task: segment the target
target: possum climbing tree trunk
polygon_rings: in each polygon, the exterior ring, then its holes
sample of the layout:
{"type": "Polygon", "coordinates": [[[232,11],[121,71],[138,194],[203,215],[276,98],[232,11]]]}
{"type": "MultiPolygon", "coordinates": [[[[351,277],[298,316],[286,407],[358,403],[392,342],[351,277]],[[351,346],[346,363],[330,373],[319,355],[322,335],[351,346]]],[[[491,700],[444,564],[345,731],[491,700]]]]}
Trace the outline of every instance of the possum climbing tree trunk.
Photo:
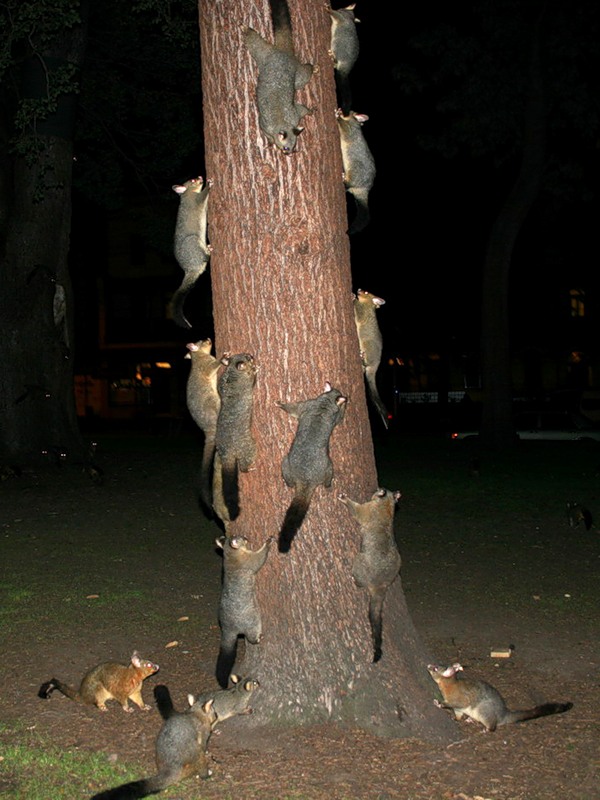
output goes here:
{"type": "MultiPolygon", "coordinates": [[[[280,554],[274,542],[267,563],[256,578],[263,623],[263,641],[258,645],[246,644],[242,672],[259,678],[262,692],[244,726],[299,725],[333,720],[370,729],[383,735],[450,738],[451,724],[434,706],[426,655],[408,614],[399,577],[390,589],[384,607],[383,659],[373,665],[367,595],[355,587],[350,570],[359,546],[358,528],[337,496],[342,491],[362,503],[378,486],[351,295],[353,288],[339,137],[334,113],[336,105],[333,70],[329,54],[330,20],[321,0],[290,1],[295,47],[301,61],[317,64],[319,71],[297,97],[312,110],[295,152],[287,157],[269,144],[259,129],[255,93],[257,69],[242,40],[242,26],[249,25],[272,42],[269,0],[246,4],[231,0],[216,3],[199,0],[206,171],[213,184],[209,212],[209,236],[213,249],[210,267],[217,354],[252,352],[259,366],[254,397],[253,429],[258,447],[253,471],[240,475],[240,515],[228,531],[248,537],[253,548],[277,534],[293,492],[282,480],[281,463],[293,440],[297,422],[275,404],[319,396],[327,380],[349,398],[344,421],[332,431],[331,452],[335,474],[333,488],[317,487],[307,516],[288,554],[280,554]]],[[[402,550],[401,509],[398,540],[402,550]]]]}

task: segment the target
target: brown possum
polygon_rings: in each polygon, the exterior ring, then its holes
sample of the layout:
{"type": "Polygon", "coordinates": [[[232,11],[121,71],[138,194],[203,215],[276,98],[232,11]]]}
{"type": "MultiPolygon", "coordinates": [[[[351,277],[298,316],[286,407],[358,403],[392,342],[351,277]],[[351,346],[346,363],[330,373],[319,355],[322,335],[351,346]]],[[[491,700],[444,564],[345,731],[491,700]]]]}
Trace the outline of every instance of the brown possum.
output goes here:
{"type": "Polygon", "coordinates": [[[208,509],[212,508],[211,474],[215,450],[216,430],[221,401],[217,389],[217,373],[221,365],[221,361],[211,355],[212,342],[210,338],[187,344],[188,352],[185,357],[191,360],[191,367],[187,383],[186,395],[187,407],[194,421],[203,432],[205,437],[200,479],[200,493],[202,501],[208,509]]]}
{"type": "Polygon", "coordinates": [[[132,782],[97,794],[90,800],[132,800],[156,793],[167,787],[195,774],[207,779],[212,773],[208,766],[207,743],[216,720],[212,699],[202,704],[197,703],[183,712],[179,712],[174,709],[168,690],[165,686],[156,686],[155,697],[161,714],[165,720],[158,735],[155,747],[158,772],[155,776],[132,782]]]}
{"type": "Polygon", "coordinates": [[[267,559],[271,541],[269,537],[257,551],[251,550],[245,537],[241,536],[221,536],[216,541],[216,545],[223,550],[223,581],[219,609],[219,622],[221,629],[221,639],[216,672],[219,684],[226,689],[228,680],[236,658],[238,636],[242,635],[252,644],[260,643],[262,635],[262,622],[255,589],[256,574],[264,565],[267,559]]]}
{"type": "Polygon", "coordinates": [[[188,695],[188,702],[192,707],[197,703],[203,704],[211,699],[214,701],[213,706],[216,716],[213,728],[218,724],[234,716],[252,714],[250,703],[253,693],[260,685],[256,678],[243,678],[232,673],[229,678],[232,685],[228,688],[210,692],[204,692],[196,698],[192,695],[188,695]]]}
{"type": "Polygon", "coordinates": [[[315,70],[312,64],[302,64],[297,57],[294,50],[290,15],[287,0],[269,0],[274,34],[274,44],[267,42],[261,35],[251,28],[245,28],[244,35],[246,45],[259,70],[256,94],[260,127],[270,143],[275,145],[286,155],[291,154],[295,148],[298,135],[305,129],[300,124],[302,117],[311,112],[307,107],[295,102],[295,93],[307,84],[315,70]]]}
{"type": "Polygon", "coordinates": [[[187,296],[199,277],[206,269],[212,248],[206,241],[208,204],[208,198],[212,181],[207,180],[205,185],[202,176],[187,181],[182,185],[173,185],[173,190],[181,197],[174,236],[174,255],[184,273],[184,277],[171,302],[171,312],[176,324],[187,329],[193,327],[184,315],[183,307],[187,296]]]}
{"type": "Polygon", "coordinates": [[[370,293],[359,289],[354,299],[354,313],[364,374],[370,397],[382,420],[385,427],[388,427],[387,419],[388,413],[378,393],[376,381],[376,374],[380,364],[383,346],[381,333],[377,322],[376,313],[380,306],[385,305],[385,300],[370,293]]]}
{"type": "Polygon", "coordinates": [[[87,672],[81,682],[78,690],[54,678],[42,685],[38,693],[41,698],[48,699],[53,691],[57,690],[74,701],[88,705],[96,705],[100,711],[106,711],[106,700],[113,699],[120,703],[124,711],[129,712],[134,711],[128,704],[128,699],[132,700],[137,706],[146,711],[151,708],[142,699],[142,684],[145,678],[157,672],[159,668],[155,663],[142,659],[135,650],[128,666],[113,662],[106,662],[98,665],[87,672]]]}
{"type": "Polygon", "coordinates": [[[301,526],[309,507],[314,491],[318,485],[331,486],[333,478],[333,465],[329,455],[329,441],[334,428],[343,419],[347,400],[345,396],[327,382],[323,393],[317,397],[294,403],[277,402],[280,407],[298,419],[297,431],[289,452],[284,458],[282,464],[282,474],[286,484],[294,489],[294,495],[281,527],[279,539],[279,552],[289,552],[294,536],[301,526]]]}
{"type": "Polygon", "coordinates": [[[226,367],[218,380],[218,390],[221,402],[216,429],[216,447],[218,458],[215,463],[215,469],[219,468],[223,502],[229,520],[235,520],[240,513],[239,500],[238,471],[247,472],[255,460],[256,446],[251,432],[253,393],[258,368],[252,355],[244,353],[223,357],[222,362],[226,367]]]}
{"type": "Polygon", "coordinates": [[[453,710],[458,721],[465,716],[482,724],[487,732],[494,732],[498,726],[565,712],[572,708],[573,703],[547,703],[530,709],[510,711],[500,693],[492,686],[482,680],[458,677],[458,673],[463,672],[463,667],[457,663],[445,668],[435,665],[428,665],[427,669],[441,691],[443,702],[435,701],[436,706],[453,710]]]}
{"type": "Polygon", "coordinates": [[[398,575],[401,564],[401,558],[396,545],[393,528],[396,502],[400,499],[400,491],[393,492],[380,488],[374,493],[369,501],[359,504],[342,493],[338,498],[343,502],[360,525],[361,539],[360,551],[354,561],[352,569],[353,578],[358,586],[367,590],[369,594],[369,614],[373,643],[374,662],[379,661],[382,655],[382,611],[385,594],[398,575]]]}

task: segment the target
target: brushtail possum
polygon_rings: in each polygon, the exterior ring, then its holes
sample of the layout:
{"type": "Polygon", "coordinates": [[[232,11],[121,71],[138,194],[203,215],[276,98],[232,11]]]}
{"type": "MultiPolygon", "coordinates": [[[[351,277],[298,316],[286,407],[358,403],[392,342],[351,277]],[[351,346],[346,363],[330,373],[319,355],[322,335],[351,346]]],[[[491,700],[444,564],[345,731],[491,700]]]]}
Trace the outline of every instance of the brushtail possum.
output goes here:
{"type": "Polygon", "coordinates": [[[177,325],[184,328],[191,328],[192,326],[184,314],[183,307],[187,296],[199,277],[206,269],[212,248],[206,241],[207,225],[208,201],[212,180],[207,180],[205,185],[202,176],[187,181],[182,185],[175,185],[171,188],[180,196],[180,201],[174,237],[174,255],[184,273],[184,277],[171,302],[171,314],[177,325]]]}
{"type": "Polygon", "coordinates": [[[279,552],[289,552],[294,537],[301,526],[309,507],[313,493],[319,484],[330,488],[333,478],[333,465],[329,455],[329,441],[334,428],[341,422],[344,416],[347,399],[339,390],[335,389],[327,382],[323,393],[314,398],[294,403],[278,402],[279,407],[296,418],[298,422],[296,434],[290,449],[282,463],[282,474],[287,485],[294,489],[294,496],[287,510],[279,535],[279,552]]]}
{"type": "Polygon", "coordinates": [[[482,680],[459,677],[459,673],[463,671],[463,667],[458,663],[445,668],[435,665],[428,665],[427,669],[441,691],[443,702],[434,701],[436,706],[453,710],[457,720],[466,716],[482,724],[487,732],[494,732],[498,726],[565,712],[572,708],[573,703],[547,703],[530,709],[512,711],[508,709],[502,696],[494,687],[482,680]]]}
{"type": "Polygon", "coordinates": [[[258,644],[262,635],[261,617],[255,590],[256,575],[266,562],[271,542],[271,537],[256,551],[251,550],[245,537],[241,536],[222,536],[216,539],[216,544],[223,552],[223,581],[219,609],[219,622],[221,629],[221,640],[216,672],[219,683],[223,688],[227,687],[229,678],[235,662],[238,636],[242,635],[252,644],[258,644]]]}
{"type": "Polygon", "coordinates": [[[155,747],[158,773],[154,776],[146,779],[135,781],[95,795],[91,800],[131,800],[160,792],[165,788],[195,774],[203,778],[209,778],[213,772],[209,769],[206,748],[216,717],[212,699],[201,704],[196,703],[184,712],[179,712],[174,709],[167,687],[157,686],[154,691],[160,713],[165,720],[158,735],[155,747]]]}
{"type": "Polygon", "coordinates": [[[220,481],[223,502],[230,520],[235,520],[239,514],[239,500],[238,471],[247,472],[253,464],[256,453],[256,447],[251,431],[253,392],[258,368],[251,354],[237,354],[223,357],[222,362],[226,367],[218,379],[218,391],[221,402],[216,429],[216,447],[218,458],[214,466],[220,470],[220,481]]]}
{"type": "Polygon", "coordinates": [[[343,178],[347,192],[353,196],[356,204],[356,216],[348,230],[348,234],[354,234],[364,229],[370,220],[368,201],[369,193],[373,185],[376,173],[374,159],[362,132],[362,125],[369,119],[367,115],[355,113],[351,110],[346,116],[339,108],[336,112],[339,129],[344,173],[343,178]]]}
{"type": "Polygon", "coordinates": [[[311,113],[307,107],[295,102],[295,93],[307,84],[315,70],[312,64],[301,64],[294,51],[291,21],[287,0],[269,0],[270,4],[274,37],[274,44],[267,42],[254,29],[244,28],[244,37],[248,50],[255,61],[259,72],[256,93],[260,127],[270,143],[275,145],[286,155],[291,154],[296,146],[297,137],[305,129],[299,124],[304,115],[311,113]]]}
{"type": "Polygon", "coordinates": [[[325,5],[326,10],[331,16],[331,47],[330,52],[334,65],[338,101],[343,114],[349,114],[352,105],[349,75],[358,57],[359,51],[359,42],[355,25],[361,21],[354,16],[355,2],[347,7],[335,10],[325,5]]]}
{"type": "Polygon", "coordinates": [[[191,695],[187,696],[191,707],[199,703],[203,704],[212,698],[213,702],[213,707],[216,713],[216,719],[212,727],[234,716],[252,714],[250,703],[253,693],[260,685],[256,678],[243,678],[232,673],[229,678],[232,685],[226,689],[203,693],[196,698],[191,695]]]}
{"type": "Polygon", "coordinates": [[[400,493],[379,488],[367,502],[361,504],[352,500],[344,494],[339,495],[339,499],[344,503],[360,526],[361,538],[360,551],[353,562],[352,575],[357,585],[369,592],[369,614],[373,643],[374,662],[379,661],[382,655],[382,611],[385,594],[398,575],[401,564],[401,558],[396,545],[393,528],[396,503],[400,498],[400,493]]]}
{"type": "Polygon", "coordinates": [[[194,421],[203,432],[205,437],[200,478],[200,492],[202,500],[208,509],[212,508],[211,474],[215,450],[216,430],[221,401],[217,388],[217,373],[221,365],[221,361],[211,355],[212,342],[210,338],[187,344],[188,352],[185,357],[191,360],[191,369],[188,377],[186,393],[187,407],[194,421]]]}
{"type": "Polygon", "coordinates": [[[78,690],[54,678],[42,685],[37,696],[48,700],[53,691],[57,690],[74,701],[88,705],[96,705],[100,711],[106,711],[106,700],[113,699],[120,703],[124,711],[133,712],[128,703],[129,698],[141,709],[146,711],[151,708],[142,700],[142,684],[145,678],[158,671],[158,665],[144,659],[135,650],[128,666],[114,662],[101,663],[84,674],[78,690]]]}
{"type": "Polygon", "coordinates": [[[381,418],[386,428],[388,427],[387,417],[388,413],[378,393],[376,381],[376,374],[380,364],[383,346],[381,333],[377,322],[376,313],[380,306],[385,304],[385,300],[370,293],[359,289],[354,299],[354,313],[364,374],[371,399],[381,418]]]}

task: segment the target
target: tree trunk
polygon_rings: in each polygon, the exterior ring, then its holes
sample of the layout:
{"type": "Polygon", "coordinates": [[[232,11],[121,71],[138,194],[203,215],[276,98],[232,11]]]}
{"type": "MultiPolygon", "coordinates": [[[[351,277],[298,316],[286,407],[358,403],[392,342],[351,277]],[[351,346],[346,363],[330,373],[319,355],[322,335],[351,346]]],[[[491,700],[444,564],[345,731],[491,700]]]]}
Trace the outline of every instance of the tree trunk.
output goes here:
{"type": "Polygon", "coordinates": [[[433,706],[433,688],[425,668],[427,660],[407,610],[399,578],[390,589],[384,607],[383,660],[373,665],[366,593],[355,587],[350,570],[359,546],[358,528],[337,496],[341,491],[362,502],[378,487],[353,310],[349,246],[332,65],[328,55],[330,20],[320,0],[290,1],[295,47],[301,61],[317,64],[320,69],[297,98],[315,111],[304,119],[305,128],[295,152],[287,157],[269,145],[259,129],[255,95],[257,69],[242,40],[242,26],[251,26],[272,42],[268,0],[251,5],[228,0],[218,3],[199,0],[207,175],[214,180],[209,209],[209,237],[214,249],[210,265],[217,353],[253,352],[259,367],[255,392],[253,428],[259,451],[252,471],[240,475],[241,514],[228,531],[246,536],[255,549],[269,536],[276,537],[292,494],[282,480],[281,463],[293,440],[297,422],[275,404],[277,400],[296,401],[319,396],[327,380],[349,397],[345,420],[334,429],[330,445],[335,474],[333,488],[317,487],[307,516],[288,554],[280,554],[275,545],[256,582],[263,623],[263,641],[258,645],[246,644],[243,663],[239,649],[237,671],[255,675],[261,682],[261,699],[243,725],[304,724],[333,720],[359,725],[387,736],[449,737],[452,723],[433,706]]]}
{"type": "Polygon", "coordinates": [[[515,437],[512,415],[512,383],[508,299],[510,266],[515,243],[531,207],[537,197],[543,173],[545,148],[545,116],[540,34],[541,15],[534,26],[529,72],[528,89],[524,114],[522,155],[520,170],[514,185],[492,228],[484,262],[482,296],[482,382],[484,391],[481,430],[482,444],[494,448],[507,448],[514,445],[515,437]]]}
{"type": "MultiPolygon", "coordinates": [[[[0,319],[4,336],[0,337],[0,362],[4,371],[0,387],[0,455],[6,460],[20,462],[44,458],[86,460],[86,453],[78,431],[73,391],[71,290],[67,263],[71,217],[71,179],[73,159],[73,137],[76,97],[74,92],[60,98],[56,112],[31,124],[31,132],[27,135],[28,155],[15,158],[11,175],[2,188],[10,193],[1,199],[7,209],[2,264],[0,270],[0,319]]],[[[54,70],[68,63],[80,65],[83,58],[86,26],[80,25],[62,31],[60,42],[29,58],[22,68],[22,96],[36,100],[43,99],[52,83],[54,70]]]]}

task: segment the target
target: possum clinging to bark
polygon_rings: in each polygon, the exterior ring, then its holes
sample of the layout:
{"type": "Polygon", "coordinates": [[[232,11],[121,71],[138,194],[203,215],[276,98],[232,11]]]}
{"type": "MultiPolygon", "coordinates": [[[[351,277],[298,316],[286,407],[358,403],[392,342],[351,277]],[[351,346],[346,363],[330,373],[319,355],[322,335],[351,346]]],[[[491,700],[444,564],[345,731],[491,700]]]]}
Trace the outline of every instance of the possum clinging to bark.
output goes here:
{"type": "Polygon", "coordinates": [[[343,167],[344,172],[343,177],[347,192],[353,196],[356,204],[356,215],[353,222],[347,232],[351,234],[364,230],[370,219],[368,201],[369,193],[373,185],[376,173],[374,159],[362,133],[362,124],[368,120],[368,116],[350,111],[346,116],[339,108],[336,112],[340,137],[343,167]]]}
{"type": "Polygon", "coordinates": [[[377,321],[376,312],[381,305],[385,304],[385,300],[359,288],[356,296],[353,295],[355,321],[359,342],[361,358],[365,377],[371,399],[379,414],[386,428],[388,427],[387,419],[388,413],[378,393],[376,382],[376,375],[381,359],[383,345],[381,333],[377,321]]]}
{"type": "Polygon", "coordinates": [[[212,341],[208,338],[194,343],[187,343],[188,352],[184,358],[191,359],[191,367],[187,382],[186,399],[188,409],[195,422],[203,432],[205,437],[200,479],[200,494],[203,502],[208,509],[212,508],[211,472],[215,450],[215,444],[217,421],[221,403],[217,388],[217,373],[221,365],[221,361],[211,355],[212,341]]]}
{"type": "Polygon", "coordinates": [[[343,502],[360,525],[361,539],[361,548],[353,563],[352,574],[357,585],[369,592],[369,616],[373,640],[374,662],[380,661],[382,653],[382,611],[385,594],[398,575],[401,564],[401,558],[396,545],[393,528],[395,507],[401,493],[379,488],[368,501],[361,504],[352,500],[344,494],[339,495],[339,499],[343,502]]]}
{"type": "Polygon", "coordinates": [[[288,552],[294,537],[301,525],[308,510],[313,493],[318,485],[331,486],[333,475],[333,466],[329,454],[329,440],[335,426],[343,419],[347,398],[338,390],[326,382],[324,392],[315,398],[295,403],[277,402],[280,407],[298,419],[298,426],[292,446],[282,462],[282,473],[286,484],[294,489],[294,496],[284,518],[279,539],[279,552],[288,552]]]}
{"type": "Polygon", "coordinates": [[[356,29],[356,23],[361,22],[354,15],[355,2],[347,7],[335,10],[326,5],[326,10],[331,16],[331,45],[330,54],[333,58],[338,99],[339,106],[344,114],[349,114],[352,102],[349,79],[349,75],[358,57],[359,51],[359,42],[356,29]]]}
{"type": "Polygon", "coordinates": [[[187,181],[182,185],[173,185],[173,189],[180,197],[180,201],[174,237],[174,255],[185,275],[180,286],[173,296],[171,303],[171,314],[178,325],[185,328],[192,328],[184,313],[183,308],[186,297],[201,274],[205,271],[212,248],[206,241],[208,204],[208,198],[212,180],[207,180],[205,185],[202,176],[187,181]]]}
{"type": "Polygon", "coordinates": [[[221,687],[226,688],[236,657],[238,635],[243,635],[251,644],[258,644],[262,635],[262,628],[260,611],[256,597],[255,586],[256,575],[266,562],[271,541],[271,537],[256,551],[251,550],[245,537],[241,536],[221,536],[216,541],[216,545],[223,550],[223,581],[219,609],[219,623],[221,627],[221,640],[217,666],[217,678],[221,687]]]}
{"type": "Polygon", "coordinates": [[[304,115],[311,113],[307,107],[295,102],[295,92],[301,89],[307,84],[315,69],[312,64],[301,64],[294,51],[290,13],[286,0],[269,0],[273,26],[274,44],[267,42],[254,29],[246,28],[244,34],[246,44],[258,67],[259,72],[256,92],[260,127],[270,143],[276,145],[284,154],[289,155],[295,149],[297,137],[303,130],[300,121],[304,115]]]}
{"type": "Polygon", "coordinates": [[[221,402],[216,429],[216,448],[218,457],[215,461],[215,469],[220,471],[219,479],[224,507],[229,520],[235,520],[239,514],[239,500],[238,471],[247,472],[253,464],[256,453],[256,446],[251,432],[253,393],[256,377],[257,367],[251,354],[223,356],[222,363],[227,367],[218,379],[218,390],[221,402]]]}

